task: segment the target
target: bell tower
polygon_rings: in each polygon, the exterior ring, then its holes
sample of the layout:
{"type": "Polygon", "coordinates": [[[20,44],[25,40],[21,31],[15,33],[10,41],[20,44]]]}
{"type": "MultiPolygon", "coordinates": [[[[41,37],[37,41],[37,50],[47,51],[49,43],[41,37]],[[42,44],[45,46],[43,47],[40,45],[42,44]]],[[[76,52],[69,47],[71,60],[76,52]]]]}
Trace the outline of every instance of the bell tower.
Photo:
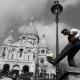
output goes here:
{"type": "Polygon", "coordinates": [[[48,49],[48,45],[47,41],[44,34],[43,36],[42,34],[42,38],[41,38],[39,43],[38,46],[38,61],[39,67],[38,65],[39,70],[39,74],[42,78],[43,75],[41,74],[44,74],[46,71],[46,67],[47,57],[46,59],[48,49]]]}

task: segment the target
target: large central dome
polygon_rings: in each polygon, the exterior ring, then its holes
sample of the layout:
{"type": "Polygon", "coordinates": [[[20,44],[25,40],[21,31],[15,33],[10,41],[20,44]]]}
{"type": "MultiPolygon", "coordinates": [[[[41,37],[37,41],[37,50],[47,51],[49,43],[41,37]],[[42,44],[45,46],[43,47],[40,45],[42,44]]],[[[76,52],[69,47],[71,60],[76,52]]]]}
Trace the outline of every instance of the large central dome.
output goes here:
{"type": "Polygon", "coordinates": [[[21,27],[19,31],[20,31],[20,33],[28,34],[32,34],[30,33],[37,35],[38,35],[38,33],[36,28],[31,22],[28,26],[24,25],[21,27]]]}

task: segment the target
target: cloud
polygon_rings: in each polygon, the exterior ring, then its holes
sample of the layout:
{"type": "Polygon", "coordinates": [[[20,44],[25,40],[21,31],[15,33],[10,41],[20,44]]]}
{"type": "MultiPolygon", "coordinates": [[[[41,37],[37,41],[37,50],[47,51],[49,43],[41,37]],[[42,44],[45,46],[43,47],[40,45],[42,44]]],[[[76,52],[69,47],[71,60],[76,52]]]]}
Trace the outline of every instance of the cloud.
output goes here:
{"type": "Polygon", "coordinates": [[[39,16],[45,11],[46,5],[48,1],[49,0],[0,0],[0,37],[3,37],[5,32],[10,28],[13,27],[17,26],[16,27],[21,25],[22,24],[27,23],[28,19],[29,21],[30,19],[29,20],[30,16],[34,16],[35,17],[39,16]]]}
{"type": "Polygon", "coordinates": [[[60,1],[64,8],[66,8],[70,6],[73,6],[74,7],[78,5],[79,3],[80,5],[80,0],[60,0],[60,1]]]}

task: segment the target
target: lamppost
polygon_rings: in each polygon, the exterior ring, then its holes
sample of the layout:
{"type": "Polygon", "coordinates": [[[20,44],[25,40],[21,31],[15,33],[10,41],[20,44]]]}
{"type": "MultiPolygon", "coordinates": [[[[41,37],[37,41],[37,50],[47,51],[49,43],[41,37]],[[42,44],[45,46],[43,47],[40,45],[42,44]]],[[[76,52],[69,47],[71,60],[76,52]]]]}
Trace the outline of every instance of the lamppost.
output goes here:
{"type": "MultiPolygon", "coordinates": [[[[58,0],[57,0],[53,2],[55,3],[54,4],[51,8],[51,11],[54,15],[55,13],[56,20],[55,18],[56,24],[56,58],[59,54],[59,41],[58,28],[59,19],[59,15],[62,11],[63,9],[62,5],[60,5],[58,0]]],[[[59,70],[59,65],[57,65],[56,68],[56,76],[58,74],[59,70]]]]}

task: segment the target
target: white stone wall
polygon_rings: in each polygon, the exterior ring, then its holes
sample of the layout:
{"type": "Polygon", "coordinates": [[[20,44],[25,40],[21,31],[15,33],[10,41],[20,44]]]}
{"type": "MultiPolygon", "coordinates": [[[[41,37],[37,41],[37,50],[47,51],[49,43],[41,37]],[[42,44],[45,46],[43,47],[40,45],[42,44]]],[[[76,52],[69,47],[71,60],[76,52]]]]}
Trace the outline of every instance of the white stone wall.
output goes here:
{"type": "Polygon", "coordinates": [[[21,71],[24,65],[28,65],[29,67],[29,71],[35,73],[36,63],[38,63],[39,70],[39,74],[41,72],[41,68],[43,68],[43,71],[45,68],[46,72],[50,73],[46,70],[48,70],[47,67],[48,69],[47,59],[46,57],[47,55],[48,50],[46,45],[44,48],[44,44],[42,47],[42,44],[40,48],[39,44],[40,45],[38,42],[40,42],[38,40],[38,36],[37,36],[34,34],[29,34],[25,35],[21,35],[19,40],[12,44],[7,46],[8,47],[4,46],[5,47],[6,47],[5,51],[3,52],[5,52],[5,56],[3,60],[2,58],[1,67],[2,69],[4,64],[9,64],[10,65],[10,69],[13,69],[14,64],[15,65],[19,65],[20,68],[18,69],[21,71]],[[41,60],[42,59],[45,61],[41,62],[41,60]],[[21,52],[20,49],[23,49],[21,52]],[[22,55],[22,56],[19,55],[23,54],[22,55]]]}
{"type": "Polygon", "coordinates": [[[29,62],[21,61],[17,60],[17,61],[12,60],[8,60],[4,59],[3,61],[2,59],[1,65],[1,69],[3,69],[3,65],[8,64],[9,64],[11,70],[12,69],[13,69],[14,64],[15,65],[19,65],[19,70],[22,70],[24,68],[22,67],[26,65],[29,66],[29,72],[31,72],[35,73],[35,62],[33,61],[34,62],[30,61],[32,62],[28,61],[29,62]]]}

